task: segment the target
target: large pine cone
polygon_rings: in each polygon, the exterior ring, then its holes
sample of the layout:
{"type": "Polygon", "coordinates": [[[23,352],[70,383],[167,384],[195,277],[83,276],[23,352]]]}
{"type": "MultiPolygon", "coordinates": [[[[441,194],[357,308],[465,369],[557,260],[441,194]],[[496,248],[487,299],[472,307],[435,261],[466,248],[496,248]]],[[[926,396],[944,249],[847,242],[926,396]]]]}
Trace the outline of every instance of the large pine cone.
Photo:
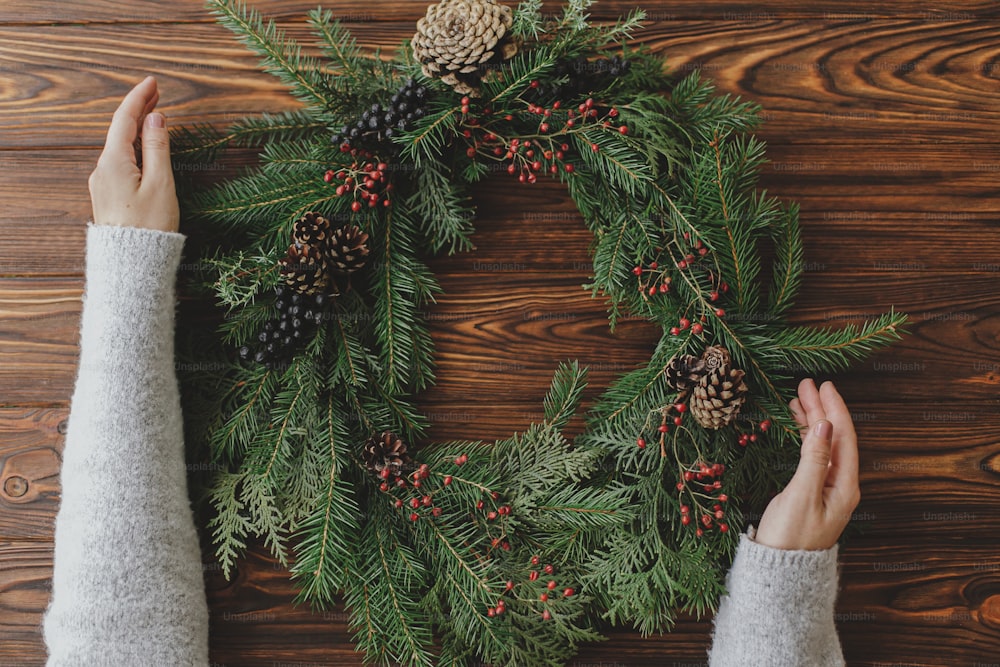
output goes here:
{"type": "Polygon", "coordinates": [[[682,392],[687,390],[700,379],[704,371],[705,365],[704,361],[692,355],[685,355],[673,358],[664,370],[664,374],[668,385],[674,390],[682,392]]]}
{"type": "Polygon", "coordinates": [[[413,53],[416,60],[422,63],[423,73],[429,77],[438,77],[460,94],[478,96],[482,65],[509,59],[517,53],[518,46],[509,31],[513,23],[512,9],[493,0],[442,0],[438,4],[429,6],[426,15],[417,22],[417,31],[412,40],[413,53]]]}
{"type": "Polygon", "coordinates": [[[407,448],[403,440],[391,431],[384,431],[380,435],[371,437],[366,443],[362,452],[363,459],[368,470],[374,474],[378,475],[385,469],[389,469],[389,479],[393,479],[405,473],[405,467],[413,461],[407,454],[407,448]]]}
{"type": "Polygon", "coordinates": [[[694,386],[690,404],[691,413],[699,424],[705,429],[718,429],[728,425],[735,419],[746,399],[747,389],[744,379],[744,371],[732,367],[730,356],[727,350],[720,346],[712,346],[705,349],[700,361],[704,364],[703,374],[694,386]]]}
{"type": "Polygon", "coordinates": [[[329,268],[333,273],[343,276],[353,273],[365,265],[369,251],[367,244],[369,236],[355,225],[345,225],[334,230],[330,236],[328,251],[329,268]]]}
{"type": "Polygon", "coordinates": [[[294,223],[292,237],[294,242],[306,245],[314,245],[321,249],[326,246],[330,237],[331,229],[329,221],[320,214],[315,212],[307,212],[302,218],[294,223]]]}
{"type": "Polygon", "coordinates": [[[295,242],[290,246],[285,257],[279,260],[279,270],[287,285],[297,292],[308,294],[322,293],[332,289],[335,294],[336,289],[329,279],[326,255],[320,246],[295,242]]]}

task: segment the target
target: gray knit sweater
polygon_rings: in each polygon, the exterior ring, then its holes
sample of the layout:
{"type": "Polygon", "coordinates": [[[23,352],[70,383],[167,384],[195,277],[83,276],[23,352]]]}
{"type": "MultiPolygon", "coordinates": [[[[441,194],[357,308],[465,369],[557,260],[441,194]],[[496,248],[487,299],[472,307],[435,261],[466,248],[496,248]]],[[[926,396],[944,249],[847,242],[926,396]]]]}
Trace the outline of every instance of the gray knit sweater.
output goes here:
{"type": "MultiPolygon", "coordinates": [[[[61,506],[57,516],[52,598],[42,624],[51,666],[108,667],[208,665],[208,615],[198,540],[188,499],[179,395],[174,365],[174,284],[185,236],[177,233],[89,224],[87,231],[86,281],[80,343],[81,354],[63,456],[61,506]]],[[[836,549],[818,552],[783,552],[765,547],[744,536],[728,579],[729,594],[721,602],[710,659],[712,667],[748,666],[775,667],[844,665],[832,617],[837,586],[836,549]]]]}

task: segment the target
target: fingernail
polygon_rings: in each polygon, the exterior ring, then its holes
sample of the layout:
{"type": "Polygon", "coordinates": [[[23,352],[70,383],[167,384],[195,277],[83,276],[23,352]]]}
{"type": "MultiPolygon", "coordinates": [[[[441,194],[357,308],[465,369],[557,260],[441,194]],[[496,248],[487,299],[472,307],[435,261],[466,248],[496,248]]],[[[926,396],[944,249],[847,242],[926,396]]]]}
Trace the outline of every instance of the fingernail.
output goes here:
{"type": "Polygon", "coordinates": [[[826,440],[830,439],[832,431],[832,423],[826,420],[819,420],[814,425],[816,437],[822,440],[826,440]]]}
{"type": "Polygon", "coordinates": [[[153,128],[161,128],[165,127],[165,118],[162,113],[153,112],[146,115],[145,126],[153,128]]]}

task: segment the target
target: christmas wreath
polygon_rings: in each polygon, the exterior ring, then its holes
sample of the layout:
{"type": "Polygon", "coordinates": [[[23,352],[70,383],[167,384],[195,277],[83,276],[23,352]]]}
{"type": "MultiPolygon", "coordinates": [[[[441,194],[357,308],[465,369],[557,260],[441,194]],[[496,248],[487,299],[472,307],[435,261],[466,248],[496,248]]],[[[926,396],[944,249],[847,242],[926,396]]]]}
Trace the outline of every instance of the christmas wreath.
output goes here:
{"type": "Polygon", "coordinates": [[[202,260],[185,288],[220,313],[217,329],[189,325],[181,348],[189,442],[210,461],[206,491],[215,553],[228,577],[251,539],[260,539],[297,582],[300,599],[321,607],[344,601],[357,645],[373,663],[561,665],[581,642],[598,640],[606,624],[630,624],[646,634],[669,629],[676,610],[704,613],[714,607],[748,508],[757,508],[787,479],[798,455],[797,429],[787,409],[792,376],[839,369],[896,339],[906,316],[895,313],[840,330],[791,326],[785,321],[800,282],[803,254],[796,207],[769,197],[756,186],[765,146],[750,133],[757,121],[755,105],[716,93],[697,73],[672,77],[659,55],[627,44],[645,17],[639,10],[609,25],[589,21],[590,0],[570,0],[556,18],[542,16],[540,0],[524,0],[514,10],[493,0],[444,0],[431,6],[395,59],[365,54],[329,11],[315,10],[307,17],[321,55],[310,56],[271,23],[237,0],[212,0],[212,10],[303,103],[297,110],[241,120],[225,130],[195,126],[174,134],[176,159],[202,165],[223,149],[253,149],[259,160],[244,174],[204,188],[187,187],[186,216],[202,260]],[[527,187],[545,177],[561,180],[594,237],[591,292],[608,301],[611,328],[623,314],[651,321],[664,331],[648,362],[617,380],[589,410],[586,431],[571,443],[562,433],[585,387],[585,369],[568,362],[555,371],[540,423],[498,442],[425,443],[426,422],[412,398],[434,382],[433,347],[422,312],[440,290],[423,257],[470,250],[475,218],[469,188],[493,173],[527,187]]]}

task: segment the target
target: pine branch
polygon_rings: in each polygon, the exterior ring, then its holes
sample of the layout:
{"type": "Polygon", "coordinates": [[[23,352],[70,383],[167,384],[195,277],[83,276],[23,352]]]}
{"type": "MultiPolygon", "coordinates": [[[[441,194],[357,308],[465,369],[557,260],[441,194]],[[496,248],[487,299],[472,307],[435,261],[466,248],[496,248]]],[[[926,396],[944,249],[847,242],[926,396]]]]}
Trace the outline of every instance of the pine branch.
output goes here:
{"type": "Polygon", "coordinates": [[[544,407],[545,423],[547,427],[556,431],[561,431],[574,415],[586,386],[587,369],[581,367],[577,361],[561,364],[555,373],[549,391],[546,395],[543,403],[544,407]]]}
{"type": "Polygon", "coordinates": [[[260,57],[263,69],[279,78],[289,89],[293,96],[314,108],[323,111],[331,104],[324,92],[324,81],[319,63],[315,58],[304,56],[300,46],[276,27],[273,21],[264,21],[259,11],[250,8],[241,0],[208,0],[209,7],[219,22],[230,30],[248,47],[260,57]]]}

